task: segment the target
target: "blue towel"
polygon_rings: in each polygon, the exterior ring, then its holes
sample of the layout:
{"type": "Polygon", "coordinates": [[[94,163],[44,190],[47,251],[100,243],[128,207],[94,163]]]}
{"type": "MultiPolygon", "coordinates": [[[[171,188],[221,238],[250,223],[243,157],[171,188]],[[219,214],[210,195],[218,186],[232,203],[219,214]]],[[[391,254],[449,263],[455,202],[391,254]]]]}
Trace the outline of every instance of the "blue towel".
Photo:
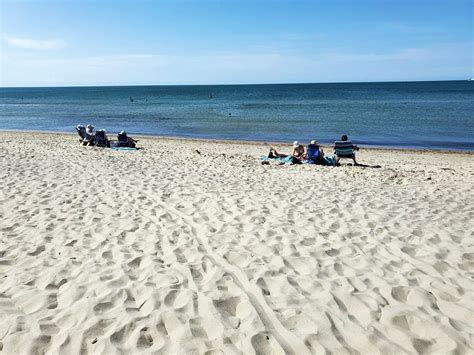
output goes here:
{"type": "Polygon", "coordinates": [[[335,166],[336,164],[336,159],[334,157],[330,156],[324,156],[324,165],[327,166],[335,166]]]}

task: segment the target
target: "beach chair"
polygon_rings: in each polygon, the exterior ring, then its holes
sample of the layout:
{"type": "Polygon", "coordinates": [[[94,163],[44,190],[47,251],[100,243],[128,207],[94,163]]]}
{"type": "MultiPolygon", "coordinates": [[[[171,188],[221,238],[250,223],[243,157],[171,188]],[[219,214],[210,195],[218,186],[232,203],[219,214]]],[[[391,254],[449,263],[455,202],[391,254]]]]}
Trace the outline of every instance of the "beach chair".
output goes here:
{"type": "Polygon", "coordinates": [[[353,159],[355,165],[356,164],[357,164],[354,150],[358,148],[351,142],[353,141],[335,141],[334,151],[336,156],[336,164],[338,163],[341,158],[353,159]]]}
{"type": "Polygon", "coordinates": [[[86,126],[84,138],[82,141],[82,144],[87,146],[91,146],[95,145],[95,133],[93,132],[95,127],[92,125],[90,124],[86,126]]]}
{"type": "Polygon", "coordinates": [[[75,129],[80,137],[80,142],[82,143],[85,137],[86,133],[86,127],[80,124],[78,125],[77,125],[75,129]]]}
{"type": "Polygon", "coordinates": [[[102,129],[100,130],[98,130],[95,134],[95,142],[96,146],[101,147],[110,147],[110,143],[106,135],[106,131],[102,129]]]}
{"type": "Polygon", "coordinates": [[[309,144],[307,147],[307,162],[310,164],[319,164],[321,161],[320,149],[319,145],[315,144],[309,144]]]}

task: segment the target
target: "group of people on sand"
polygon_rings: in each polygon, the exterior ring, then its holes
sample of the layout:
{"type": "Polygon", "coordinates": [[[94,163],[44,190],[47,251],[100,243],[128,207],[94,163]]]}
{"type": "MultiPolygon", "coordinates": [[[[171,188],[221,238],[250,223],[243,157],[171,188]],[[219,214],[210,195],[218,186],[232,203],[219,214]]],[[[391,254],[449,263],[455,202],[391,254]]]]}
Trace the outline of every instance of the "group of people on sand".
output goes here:
{"type": "Polygon", "coordinates": [[[334,166],[338,165],[341,158],[349,158],[353,160],[354,165],[358,165],[355,152],[360,149],[349,140],[347,135],[342,135],[340,140],[334,142],[334,155],[330,156],[325,154],[323,149],[316,140],[312,140],[306,147],[297,141],[294,141],[292,147],[292,151],[290,155],[279,153],[276,149],[271,147],[267,158],[274,159],[284,160],[294,164],[301,164],[303,163],[312,164],[334,166]]]}
{"type": "Polygon", "coordinates": [[[80,124],[76,126],[76,130],[80,138],[80,144],[87,146],[109,147],[117,147],[136,148],[136,144],[138,141],[128,136],[126,132],[122,130],[117,136],[117,141],[112,141],[108,138],[105,130],[103,129],[98,130],[94,133],[95,126],[89,124],[86,126],[80,124]]]}

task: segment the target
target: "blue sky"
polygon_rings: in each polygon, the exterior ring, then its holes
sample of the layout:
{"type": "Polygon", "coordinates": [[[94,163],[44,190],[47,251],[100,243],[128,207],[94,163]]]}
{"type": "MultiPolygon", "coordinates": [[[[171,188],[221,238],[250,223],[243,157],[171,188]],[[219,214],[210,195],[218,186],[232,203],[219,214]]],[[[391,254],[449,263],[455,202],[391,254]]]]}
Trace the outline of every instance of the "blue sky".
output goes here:
{"type": "Polygon", "coordinates": [[[1,0],[0,5],[0,86],[132,85],[173,84],[210,84],[426,80],[466,79],[473,76],[473,16],[471,0],[421,1],[388,0],[326,1],[231,1],[119,1],[104,0],[88,1],[23,1],[1,0]]]}

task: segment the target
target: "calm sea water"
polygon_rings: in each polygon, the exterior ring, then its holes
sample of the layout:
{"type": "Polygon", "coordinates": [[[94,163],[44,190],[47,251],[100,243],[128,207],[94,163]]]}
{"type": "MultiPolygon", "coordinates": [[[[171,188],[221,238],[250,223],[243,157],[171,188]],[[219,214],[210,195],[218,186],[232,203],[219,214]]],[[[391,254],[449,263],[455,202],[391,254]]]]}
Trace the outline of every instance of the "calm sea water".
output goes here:
{"type": "Polygon", "coordinates": [[[306,141],[316,139],[324,143],[332,142],[343,134],[348,134],[353,141],[365,145],[442,149],[474,150],[474,81],[446,81],[439,82],[355,83],[319,84],[188,86],[67,87],[55,88],[0,88],[0,129],[60,131],[74,131],[75,125],[93,123],[97,128],[104,128],[109,132],[116,132],[123,129],[130,133],[205,138],[271,141],[306,141]]]}

